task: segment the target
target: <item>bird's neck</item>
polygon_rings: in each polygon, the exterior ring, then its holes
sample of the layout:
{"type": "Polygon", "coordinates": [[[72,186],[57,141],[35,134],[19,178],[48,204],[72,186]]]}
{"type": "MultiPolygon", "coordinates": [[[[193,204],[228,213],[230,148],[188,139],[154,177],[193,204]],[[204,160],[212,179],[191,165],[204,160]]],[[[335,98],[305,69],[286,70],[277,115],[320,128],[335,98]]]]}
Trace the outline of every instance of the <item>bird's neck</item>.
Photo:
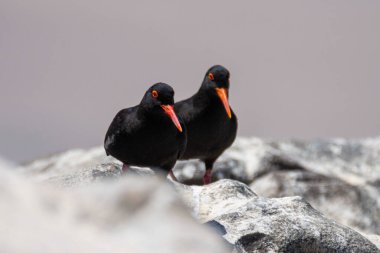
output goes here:
{"type": "Polygon", "coordinates": [[[149,113],[150,109],[149,107],[142,103],[141,103],[139,107],[138,106],[137,115],[140,120],[141,118],[141,120],[146,118],[149,113]]]}
{"type": "Polygon", "coordinates": [[[141,105],[140,103],[137,113],[139,119],[142,120],[154,119],[163,117],[165,115],[163,109],[158,106],[153,106],[141,105]]]}
{"type": "Polygon", "coordinates": [[[213,103],[216,99],[216,95],[211,93],[213,92],[202,85],[198,91],[194,96],[194,102],[198,104],[198,103],[200,104],[207,105],[213,103]]]}

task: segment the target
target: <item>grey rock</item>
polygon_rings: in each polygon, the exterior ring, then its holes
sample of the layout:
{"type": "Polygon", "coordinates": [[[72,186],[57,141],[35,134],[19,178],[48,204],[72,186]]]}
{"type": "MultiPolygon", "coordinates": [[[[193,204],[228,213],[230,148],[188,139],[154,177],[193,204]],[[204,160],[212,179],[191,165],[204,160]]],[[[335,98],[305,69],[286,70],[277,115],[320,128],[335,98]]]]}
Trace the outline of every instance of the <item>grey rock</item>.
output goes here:
{"type": "MultiPolygon", "coordinates": [[[[78,187],[107,179],[118,180],[124,174],[122,171],[122,164],[117,160],[109,156],[106,156],[103,148],[101,147],[86,150],[80,149],[71,150],[53,155],[49,157],[38,159],[18,169],[18,172],[36,182],[54,185],[60,187],[78,187]]],[[[128,170],[127,174],[137,176],[152,176],[156,174],[148,168],[144,168],[132,166],[128,170]]]]}
{"type": "MultiPolygon", "coordinates": [[[[380,138],[357,140],[334,139],[330,140],[320,140],[307,142],[295,141],[275,141],[256,138],[238,138],[232,146],[217,161],[214,169],[215,179],[235,179],[246,183],[250,183],[257,178],[271,170],[286,170],[303,169],[331,177],[333,176],[354,184],[368,183],[376,186],[380,184],[380,138]]],[[[111,157],[106,157],[102,146],[88,150],[76,149],[34,161],[26,166],[28,174],[39,174],[44,177],[59,174],[61,170],[70,171],[78,168],[91,167],[104,163],[120,163],[111,157]]],[[[194,178],[202,178],[204,167],[196,160],[177,162],[175,172],[176,176],[185,181],[194,178]]]]}
{"type": "MultiPolygon", "coordinates": [[[[19,172],[37,182],[58,181],[63,177],[63,182],[65,176],[72,176],[73,181],[77,178],[86,182],[92,179],[93,168],[101,164],[114,164],[115,168],[107,168],[103,166],[98,167],[100,171],[114,170],[114,173],[121,173],[121,163],[112,157],[105,155],[104,147],[98,147],[87,150],[83,149],[75,149],[60,153],[36,160],[19,168],[19,172]]],[[[73,185],[79,184],[81,182],[73,182],[73,185]]],[[[66,180],[70,182],[70,179],[66,180]]]]}
{"type": "Polygon", "coordinates": [[[365,235],[370,241],[380,249],[380,235],[365,235]]]}
{"type": "Polygon", "coordinates": [[[379,191],[368,185],[359,186],[350,184],[337,178],[329,177],[308,171],[274,171],[257,179],[251,184],[251,188],[255,190],[260,196],[272,197],[301,196],[307,200],[312,206],[321,211],[328,216],[343,224],[348,224],[353,227],[369,231],[380,231],[380,219],[375,217],[380,217],[380,209],[377,204],[379,191]]]}
{"type": "MultiPolygon", "coordinates": [[[[330,177],[335,177],[353,184],[369,184],[378,185],[380,181],[380,137],[371,139],[353,140],[338,139],[326,140],[304,141],[279,141],[267,140],[256,138],[238,138],[232,146],[218,160],[216,164],[222,164],[214,167],[214,173],[218,174],[218,179],[235,179],[247,183],[254,181],[257,178],[273,170],[309,170],[330,177]]],[[[176,175],[181,176],[182,170],[187,168],[183,163],[179,163],[176,168],[176,175]]],[[[199,169],[194,171],[196,177],[204,168],[198,165],[198,161],[193,161],[191,165],[199,169]]],[[[193,177],[187,171],[185,178],[193,177]]]]}
{"type": "MultiPolygon", "coordinates": [[[[318,210],[343,224],[367,233],[380,234],[380,138],[353,140],[336,139],[328,140],[300,141],[282,141],[266,140],[255,138],[238,138],[232,147],[225,152],[216,163],[212,177],[214,181],[222,179],[235,179],[250,185],[252,189],[261,196],[268,197],[300,196],[304,198],[318,210]]],[[[191,164],[182,163],[176,167],[175,174],[186,182],[194,183],[188,179],[192,177],[198,178],[202,177],[204,169],[200,163],[192,160],[191,164]],[[198,168],[191,170],[185,170],[189,167],[198,168]]]]}
{"type": "Polygon", "coordinates": [[[300,197],[269,198],[259,197],[245,185],[236,181],[222,180],[205,187],[195,186],[187,187],[176,185],[182,193],[185,202],[193,211],[194,215],[203,222],[216,221],[226,229],[225,239],[236,246],[236,252],[344,252],[380,252],[378,248],[361,234],[326,217],[300,197]]]}
{"type": "MultiPolygon", "coordinates": [[[[54,187],[50,184],[46,185],[37,185],[15,173],[0,168],[0,213],[2,220],[0,227],[1,234],[0,241],[0,252],[16,253],[25,252],[126,252],[142,253],[159,252],[165,253],[176,252],[230,252],[221,238],[209,228],[198,223],[190,215],[171,186],[155,177],[123,177],[118,180],[107,180],[108,176],[103,178],[102,182],[96,181],[81,187],[61,188],[54,187]]],[[[66,176],[64,184],[70,181],[66,176]]],[[[77,181],[71,184],[76,185],[77,181]]]]}
{"type": "MultiPolygon", "coordinates": [[[[227,178],[236,180],[247,183],[246,178],[247,178],[245,166],[243,161],[235,159],[220,159],[214,164],[214,168],[212,176],[212,183],[218,180],[227,178]]],[[[197,160],[191,160],[187,161],[178,161],[174,169],[175,174],[178,180],[182,183],[189,185],[203,185],[203,177],[205,172],[205,168],[204,163],[200,162],[197,160]]]]}
{"type": "Polygon", "coordinates": [[[261,196],[269,197],[302,196],[317,209],[331,218],[356,229],[368,233],[380,233],[380,188],[376,185],[380,177],[380,139],[368,139],[355,141],[339,140],[304,142],[295,141],[267,142],[272,149],[260,162],[261,166],[251,184],[251,188],[261,196]]]}
{"type": "MultiPolygon", "coordinates": [[[[340,139],[309,141],[274,141],[255,138],[240,138],[218,160],[214,168],[213,181],[221,180],[209,187],[189,186],[175,184],[177,189],[192,211],[193,216],[201,222],[212,222],[213,225],[220,224],[218,231],[223,227],[226,231],[224,238],[231,244],[236,245],[235,251],[259,252],[269,248],[276,252],[286,252],[285,249],[294,250],[291,246],[271,238],[272,234],[260,227],[275,225],[280,227],[282,222],[293,228],[283,232],[278,228],[277,233],[300,247],[300,235],[306,228],[294,222],[294,216],[303,215],[298,221],[306,220],[310,228],[324,236],[331,236],[318,230],[334,231],[338,236],[331,235],[337,246],[334,251],[349,250],[356,252],[354,248],[346,247],[347,240],[353,240],[353,246],[363,243],[362,251],[373,246],[351,229],[338,224],[346,225],[366,234],[379,234],[380,198],[380,138],[357,140],[344,140],[340,139]],[[281,214],[281,209],[288,210],[293,216],[293,220],[284,214],[276,220],[270,221],[270,218],[262,219],[256,213],[266,213],[259,208],[281,214]],[[243,184],[237,184],[233,181],[223,180],[225,178],[235,179],[250,185],[251,191],[243,184]],[[266,241],[256,248],[252,241],[266,241]],[[311,214],[297,213],[299,209],[305,210],[311,214]],[[246,213],[254,213],[253,218],[244,216],[246,213]],[[321,226],[317,228],[316,221],[321,222],[321,226]],[[234,232],[235,220],[239,221],[234,232]],[[255,196],[254,190],[260,197],[255,196]]],[[[31,180],[67,188],[87,186],[100,181],[110,180],[116,183],[122,179],[121,164],[110,157],[106,157],[102,148],[88,150],[74,150],[35,161],[19,171],[31,180]]],[[[204,171],[203,164],[193,160],[178,163],[174,171],[180,181],[190,184],[201,184],[204,171]]],[[[330,252],[329,243],[319,241],[308,233],[304,239],[312,246],[308,252],[330,252]],[[317,244],[311,240],[316,240],[317,244]]],[[[133,168],[134,173],[151,177],[154,173],[148,169],[133,168]]]]}

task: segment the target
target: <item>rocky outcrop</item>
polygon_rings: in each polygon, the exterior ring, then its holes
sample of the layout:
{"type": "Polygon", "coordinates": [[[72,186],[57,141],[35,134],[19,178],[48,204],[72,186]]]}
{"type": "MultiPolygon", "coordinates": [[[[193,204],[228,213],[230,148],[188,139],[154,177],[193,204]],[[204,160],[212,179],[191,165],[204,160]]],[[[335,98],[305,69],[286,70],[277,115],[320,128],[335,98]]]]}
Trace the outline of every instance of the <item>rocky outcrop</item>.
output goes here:
{"type": "MultiPolygon", "coordinates": [[[[14,253],[25,252],[126,252],[142,253],[159,252],[165,253],[170,252],[230,252],[224,241],[210,228],[200,224],[193,219],[169,183],[153,177],[145,178],[129,176],[113,180],[93,181],[85,186],[84,182],[89,182],[86,174],[77,174],[85,176],[82,181],[72,176],[73,182],[68,185],[69,177],[64,178],[62,185],[68,186],[79,185],[84,187],[57,188],[53,186],[60,180],[51,181],[49,185],[34,185],[29,181],[7,170],[0,169],[0,207],[1,223],[0,252],[14,253]]],[[[108,171],[107,167],[102,171],[108,171]]]]}
{"type": "MultiPolygon", "coordinates": [[[[305,142],[293,141],[268,141],[255,138],[240,138],[216,163],[212,179],[218,182],[206,187],[175,184],[177,190],[193,216],[201,223],[205,223],[225,239],[221,245],[237,252],[379,252],[375,245],[379,240],[376,234],[380,234],[380,139],[359,140],[355,141],[339,140],[305,142]],[[351,228],[361,232],[374,235],[362,235],[351,228]],[[244,183],[235,181],[222,179],[234,179],[244,183]]],[[[74,150],[36,161],[18,171],[34,181],[50,187],[54,185],[69,191],[81,191],[83,187],[106,183],[112,185],[117,184],[130,174],[145,175],[154,175],[149,169],[134,168],[126,175],[122,175],[120,163],[109,157],[105,157],[102,147],[89,150],[74,150]]],[[[197,161],[186,161],[177,163],[174,173],[181,181],[190,184],[196,184],[201,181],[204,170],[203,165],[197,161]]]]}
{"type": "Polygon", "coordinates": [[[185,201],[191,208],[197,218],[204,222],[213,221],[222,225],[226,231],[224,237],[231,243],[235,244],[238,252],[380,252],[371,242],[357,232],[334,221],[325,217],[300,197],[269,198],[259,197],[245,185],[236,181],[222,180],[206,187],[189,187],[177,186],[182,190],[185,201]]]}
{"type": "Polygon", "coordinates": [[[251,185],[251,189],[256,189],[258,194],[269,197],[302,196],[314,207],[323,212],[326,216],[331,217],[340,222],[349,226],[372,233],[378,233],[380,228],[380,221],[377,219],[380,217],[379,198],[379,190],[368,185],[353,185],[334,177],[329,177],[308,171],[274,171],[264,176],[257,179],[251,185]]]}
{"type": "MultiPolygon", "coordinates": [[[[216,163],[213,175],[214,180],[225,178],[235,179],[250,185],[251,189],[256,192],[259,196],[270,197],[301,196],[315,208],[331,218],[343,224],[370,234],[380,234],[380,138],[357,140],[320,140],[308,142],[294,141],[273,141],[254,138],[240,138],[235,143],[216,163]]],[[[190,178],[202,176],[203,164],[196,161],[189,163],[178,163],[175,173],[185,182],[198,181],[190,178]]]]}
{"type": "Polygon", "coordinates": [[[380,249],[380,236],[378,235],[366,235],[367,238],[375,245],[380,249]]]}

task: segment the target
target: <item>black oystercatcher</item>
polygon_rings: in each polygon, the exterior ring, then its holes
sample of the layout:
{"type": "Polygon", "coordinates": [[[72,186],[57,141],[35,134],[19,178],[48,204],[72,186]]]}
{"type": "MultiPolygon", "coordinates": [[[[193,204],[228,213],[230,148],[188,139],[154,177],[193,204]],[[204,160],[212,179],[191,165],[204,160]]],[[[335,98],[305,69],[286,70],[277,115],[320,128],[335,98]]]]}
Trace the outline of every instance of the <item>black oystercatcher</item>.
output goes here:
{"type": "Polygon", "coordinates": [[[185,149],[186,145],[186,130],[181,119],[177,117],[173,107],[174,103],[174,91],[171,86],[164,83],[157,83],[148,89],[139,105],[121,110],[117,114],[110,125],[105,137],[104,145],[107,155],[110,155],[123,162],[123,171],[126,171],[129,165],[156,168],[169,172],[172,178],[176,180],[173,174],[172,169],[177,159],[181,156],[185,149]]]}
{"type": "Polygon", "coordinates": [[[237,119],[228,102],[229,86],[229,79],[230,75],[228,70],[222,66],[218,65],[212,67],[207,71],[202,84],[198,92],[191,97],[185,100],[175,103],[175,112],[182,118],[186,125],[188,140],[186,149],[181,159],[186,159],[197,158],[203,161],[206,167],[206,172],[204,176],[204,184],[209,184],[211,180],[211,173],[215,160],[232,144],[235,139],[237,131],[237,119]]]}

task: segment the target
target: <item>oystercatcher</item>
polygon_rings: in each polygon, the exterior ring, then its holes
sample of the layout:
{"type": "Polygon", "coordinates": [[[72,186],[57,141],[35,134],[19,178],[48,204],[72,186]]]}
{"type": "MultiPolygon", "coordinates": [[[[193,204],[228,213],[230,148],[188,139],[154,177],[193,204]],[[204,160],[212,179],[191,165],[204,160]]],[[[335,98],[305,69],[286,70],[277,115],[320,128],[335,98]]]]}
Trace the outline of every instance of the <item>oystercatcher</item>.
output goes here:
{"type": "Polygon", "coordinates": [[[206,73],[204,77],[203,82],[198,92],[191,97],[185,100],[175,103],[175,112],[181,117],[185,124],[187,129],[187,146],[181,160],[196,158],[202,160],[205,164],[206,170],[203,181],[208,185],[211,181],[211,173],[215,160],[232,144],[235,139],[238,125],[237,118],[231,108],[228,99],[230,81],[229,83],[230,74],[226,67],[217,65],[210,68],[206,73]]]}
{"type": "Polygon", "coordinates": [[[169,172],[171,177],[176,180],[172,171],[172,168],[178,159],[184,152],[186,145],[186,129],[181,119],[177,117],[173,107],[174,103],[174,91],[172,87],[164,83],[157,83],[150,87],[146,92],[139,105],[121,110],[115,116],[105,136],[104,147],[107,155],[110,155],[123,162],[123,171],[126,171],[130,165],[146,167],[150,167],[153,169],[160,169],[169,172]]]}

